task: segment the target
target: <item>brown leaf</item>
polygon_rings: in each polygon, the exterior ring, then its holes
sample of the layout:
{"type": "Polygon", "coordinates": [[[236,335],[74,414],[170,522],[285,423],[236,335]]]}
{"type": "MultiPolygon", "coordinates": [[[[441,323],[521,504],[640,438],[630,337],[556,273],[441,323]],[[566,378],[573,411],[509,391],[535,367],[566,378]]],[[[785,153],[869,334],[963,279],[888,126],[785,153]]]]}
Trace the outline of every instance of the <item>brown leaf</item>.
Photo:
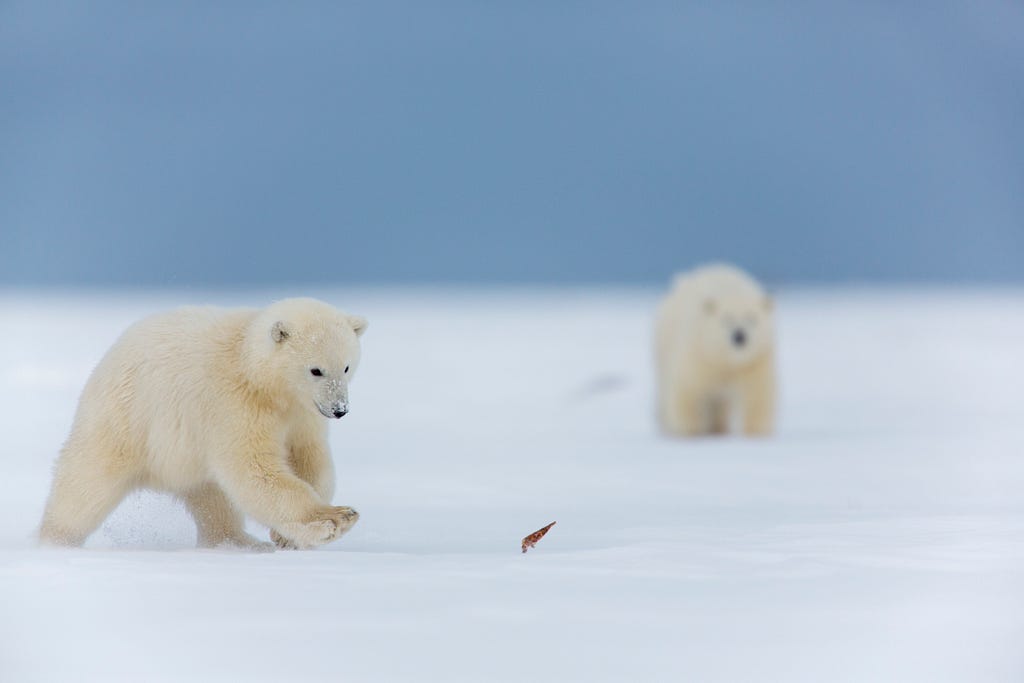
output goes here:
{"type": "Polygon", "coordinates": [[[522,552],[526,553],[528,549],[534,547],[539,540],[554,526],[556,522],[551,522],[551,523],[527,536],[522,539],[522,552]]]}

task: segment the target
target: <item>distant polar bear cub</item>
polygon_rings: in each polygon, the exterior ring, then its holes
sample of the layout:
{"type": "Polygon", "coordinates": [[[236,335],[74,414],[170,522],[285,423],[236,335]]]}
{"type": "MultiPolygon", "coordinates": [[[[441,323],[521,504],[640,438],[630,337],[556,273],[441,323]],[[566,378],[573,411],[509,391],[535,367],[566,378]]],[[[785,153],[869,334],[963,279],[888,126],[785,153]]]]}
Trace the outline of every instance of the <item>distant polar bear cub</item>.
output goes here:
{"type": "Polygon", "coordinates": [[[743,432],[749,435],[765,435],[773,430],[775,394],[774,330],[771,299],[757,282],[741,270],[727,265],[708,265],[677,276],[671,290],[660,305],[656,319],[655,343],[658,419],[663,430],[668,434],[688,436],[729,432],[735,420],[741,422],[743,432]]]}
{"type": "Polygon", "coordinates": [[[180,495],[195,519],[200,546],[225,544],[270,548],[244,532],[243,513],[270,527],[277,546],[307,548],[333,541],[359,519],[355,509],[330,505],[335,481],[324,418],[341,418],[348,410],[348,385],[360,362],[359,337],[368,325],[363,318],[345,314],[316,299],[288,299],[262,309],[185,308],[151,317],[130,327],[99,362],[82,394],[71,432],[56,464],[53,484],[40,529],[41,541],[79,546],[131,490],[144,487],[180,495]]]}

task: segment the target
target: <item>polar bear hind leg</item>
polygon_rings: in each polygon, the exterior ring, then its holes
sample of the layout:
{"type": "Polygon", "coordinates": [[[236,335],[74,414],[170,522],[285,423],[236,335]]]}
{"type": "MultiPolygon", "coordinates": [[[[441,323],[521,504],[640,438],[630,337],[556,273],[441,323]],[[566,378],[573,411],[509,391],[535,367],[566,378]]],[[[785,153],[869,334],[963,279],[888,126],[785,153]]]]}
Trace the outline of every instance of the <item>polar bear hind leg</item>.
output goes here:
{"type": "Polygon", "coordinates": [[[137,485],[135,473],[117,466],[110,456],[113,451],[106,449],[102,443],[76,443],[72,439],[64,448],[56,465],[54,480],[39,532],[41,542],[58,545],[81,546],[87,538],[137,485]]]}

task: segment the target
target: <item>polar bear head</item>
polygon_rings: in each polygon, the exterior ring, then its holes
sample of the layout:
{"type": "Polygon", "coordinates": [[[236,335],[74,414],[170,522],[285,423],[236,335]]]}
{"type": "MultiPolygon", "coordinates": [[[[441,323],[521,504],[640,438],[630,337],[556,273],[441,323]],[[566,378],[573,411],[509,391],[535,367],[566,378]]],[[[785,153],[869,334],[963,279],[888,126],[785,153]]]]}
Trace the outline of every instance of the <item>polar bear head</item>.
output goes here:
{"type": "Polygon", "coordinates": [[[720,366],[738,368],[748,365],[772,350],[774,343],[774,326],[771,297],[759,289],[743,287],[735,289],[704,294],[701,301],[700,319],[698,340],[703,356],[720,366]]]}
{"type": "Polygon", "coordinates": [[[264,309],[255,317],[248,332],[251,344],[250,355],[257,359],[252,370],[258,375],[259,384],[268,388],[276,398],[290,400],[330,418],[340,418],[349,411],[348,386],[356,371],[360,360],[360,337],[367,327],[367,321],[362,317],[346,314],[323,302],[307,297],[279,301],[264,309]]]}

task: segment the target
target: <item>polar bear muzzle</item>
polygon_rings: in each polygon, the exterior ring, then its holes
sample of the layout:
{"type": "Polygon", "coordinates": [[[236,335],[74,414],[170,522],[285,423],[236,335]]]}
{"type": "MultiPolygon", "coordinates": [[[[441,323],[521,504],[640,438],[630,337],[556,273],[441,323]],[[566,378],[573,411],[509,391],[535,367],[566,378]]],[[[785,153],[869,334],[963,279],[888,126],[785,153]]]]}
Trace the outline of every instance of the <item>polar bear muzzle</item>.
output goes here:
{"type": "Polygon", "coordinates": [[[733,330],[731,338],[734,346],[741,348],[747,343],[747,332],[741,327],[733,330]]]}
{"type": "Polygon", "coordinates": [[[348,390],[347,382],[339,378],[333,378],[322,382],[314,402],[321,414],[325,417],[339,419],[349,412],[348,390]]]}

